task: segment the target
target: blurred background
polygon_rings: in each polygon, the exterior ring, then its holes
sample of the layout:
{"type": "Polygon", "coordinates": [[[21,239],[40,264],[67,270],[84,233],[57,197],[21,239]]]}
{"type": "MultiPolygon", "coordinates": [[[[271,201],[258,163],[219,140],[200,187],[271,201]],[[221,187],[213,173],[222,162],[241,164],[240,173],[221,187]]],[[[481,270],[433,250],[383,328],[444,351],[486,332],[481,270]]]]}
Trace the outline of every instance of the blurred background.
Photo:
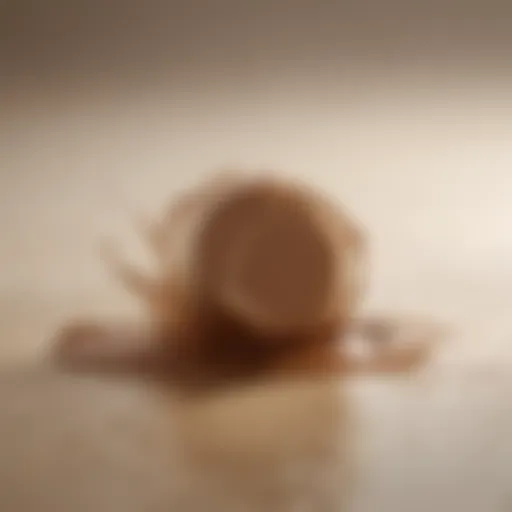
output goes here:
{"type": "Polygon", "coordinates": [[[443,504],[439,510],[509,511],[512,412],[508,406],[512,381],[512,85],[512,3],[494,0],[389,0],[323,1],[246,0],[122,1],[3,0],[0,7],[0,358],[1,362],[35,358],[46,345],[56,326],[75,316],[139,315],[139,308],[108,275],[99,256],[98,243],[106,235],[120,240],[128,254],[141,261],[146,256],[134,233],[133,217],[139,212],[155,212],[178,191],[213,170],[224,167],[273,169],[314,183],[346,205],[368,228],[372,251],[372,285],[366,309],[396,313],[421,313],[453,327],[430,383],[437,384],[437,393],[414,396],[396,409],[392,398],[366,401],[375,419],[367,424],[384,433],[381,456],[372,459],[387,488],[412,498],[411,506],[389,510],[421,510],[414,493],[422,489],[426,510],[433,510],[431,482],[443,504]]]}
{"type": "Polygon", "coordinates": [[[229,167],[274,169],[312,182],[343,202],[368,228],[372,243],[372,288],[367,308],[417,312],[447,320],[465,335],[454,352],[454,360],[504,364],[510,357],[512,286],[512,86],[512,5],[497,1],[436,1],[360,0],[356,2],[263,0],[101,1],[18,0],[0,3],[0,310],[1,358],[31,358],[44,344],[56,325],[73,316],[139,313],[136,305],[109,277],[98,254],[98,243],[104,235],[121,239],[127,252],[136,258],[145,256],[133,232],[136,212],[155,212],[178,190],[217,168],[229,167]]]}

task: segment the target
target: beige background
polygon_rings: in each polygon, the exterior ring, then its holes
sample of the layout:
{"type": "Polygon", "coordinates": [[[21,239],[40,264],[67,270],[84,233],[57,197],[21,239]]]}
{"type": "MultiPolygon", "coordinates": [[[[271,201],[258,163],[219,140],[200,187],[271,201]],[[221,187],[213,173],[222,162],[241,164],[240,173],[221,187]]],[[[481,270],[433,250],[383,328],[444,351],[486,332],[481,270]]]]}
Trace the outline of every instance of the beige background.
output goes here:
{"type": "Polygon", "coordinates": [[[512,61],[508,58],[512,41],[509,10],[500,3],[438,3],[360,2],[350,7],[327,2],[222,2],[126,3],[61,3],[57,1],[7,3],[2,20],[2,114],[0,118],[0,209],[3,235],[0,247],[0,313],[6,355],[31,355],[63,317],[74,314],[132,311],[134,306],[107,276],[96,250],[101,236],[127,237],[128,249],[141,254],[133,236],[133,216],[139,211],[155,211],[178,189],[220,166],[267,167],[312,181],[343,202],[366,223],[373,241],[373,286],[368,306],[418,311],[448,319],[469,332],[459,355],[474,351],[503,363],[508,357],[511,239],[508,235],[511,207],[512,61]]]}
{"type": "MultiPolygon", "coordinates": [[[[491,461],[503,452],[512,411],[497,390],[510,388],[512,357],[512,58],[512,10],[501,2],[358,2],[356,7],[334,2],[176,2],[161,8],[152,3],[69,4],[24,2],[8,5],[2,18],[2,114],[0,118],[0,355],[5,361],[36,356],[61,321],[74,315],[137,313],[137,306],[108,278],[97,252],[97,242],[104,234],[122,238],[135,257],[144,256],[133,235],[132,219],[137,210],[154,211],[177,190],[222,165],[276,169],[313,182],[343,202],[366,223],[373,243],[373,284],[367,308],[423,313],[451,323],[455,332],[443,350],[430,382],[458,388],[451,401],[439,390],[437,431],[449,430],[460,454],[478,445],[491,461]],[[460,435],[478,420],[480,445],[460,435]],[[502,441],[490,453],[485,441],[498,438],[502,441]],[[502,419],[481,411],[488,407],[502,419]],[[455,414],[446,403],[460,407],[455,414]],[[488,394],[475,399],[481,388],[488,394]]],[[[460,464],[467,469],[482,457],[474,454],[473,462],[460,464]]],[[[437,465],[447,452],[439,449],[437,465]]]]}

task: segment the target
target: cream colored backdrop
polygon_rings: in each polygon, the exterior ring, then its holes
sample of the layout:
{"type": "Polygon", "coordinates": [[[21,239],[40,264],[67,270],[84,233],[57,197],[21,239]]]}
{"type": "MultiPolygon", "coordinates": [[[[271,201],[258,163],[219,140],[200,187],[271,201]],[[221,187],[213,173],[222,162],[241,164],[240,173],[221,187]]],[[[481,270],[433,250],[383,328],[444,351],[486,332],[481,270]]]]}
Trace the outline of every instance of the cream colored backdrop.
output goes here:
{"type": "MultiPolygon", "coordinates": [[[[155,211],[169,196],[204,173],[222,166],[275,168],[315,183],[342,201],[367,224],[373,244],[373,283],[367,306],[371,309],[420,312],[450,322],[456,331],[427,380],[438,389],[431,404],[438,420],[428,423],[440,438],[432,463],[444,468],[448,450],[474,458],[449,476],[455,494],[462,470],[475,466],[484,455],[468,455],[470,446],[480,446],[489,463],[501,456],[512,424],[512,410],[498,390],[511,388],[512,349],[512,112],[511,9],[497,3],[360,2],[352,9],[325,2],[295,4],[224,2],[175,4],[159,9],[151,4],[115,6],[38,4],[40,10],[11,6],[3,20],[2,96],[0,124],[0,357],[6,361],[36,357],[62,319],[75,315],[137,314],[137,307],[106,275],[95,246],[102,235],[120,236],[134,257],[145,257],[131,230],[131,219],[138,210],[155,211]],[[477,424],[480,443],[464,439],[460,432],[477,424]],[[452,390],[450,406],[442,382],[452,390]],[[497,442],[495,451],[486,448],[489,439],[497,442]],[[444,441],[440,432],[452,432],[444,441]]],[[[396,437],[381,464],[389,464],[404,439],[396,437]]],[[[412,415],[403,401],[398,423],[412,415]]],[[[425,427],[409,427],[415,436],[426,435],[425,427]]],[[[366,401],[373,414],[383,403],[366,401]]],[[[473,510],[509,510],[505,508],[479,508],[473,510]]],[[[511,471],[500,465],[500,476],[511,471]]]]}

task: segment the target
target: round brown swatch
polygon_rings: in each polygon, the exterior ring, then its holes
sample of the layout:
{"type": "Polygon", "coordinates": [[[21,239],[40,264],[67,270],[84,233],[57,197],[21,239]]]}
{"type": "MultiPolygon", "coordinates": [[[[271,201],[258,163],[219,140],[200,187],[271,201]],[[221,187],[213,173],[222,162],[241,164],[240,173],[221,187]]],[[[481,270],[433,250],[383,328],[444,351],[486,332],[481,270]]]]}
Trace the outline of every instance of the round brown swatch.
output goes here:
{"type": "Polygon", "coordinates": [[[214,208],[203,225],[198,240],[198,277],[201,288],[209,298],[257,329],[284,332],[314,325],[322,320],[331,301],[336,274],[336,260],[332,242],[319,221],[309,198],[298,190],[267,184],[251,184],[231,193],[214,208]]]}

